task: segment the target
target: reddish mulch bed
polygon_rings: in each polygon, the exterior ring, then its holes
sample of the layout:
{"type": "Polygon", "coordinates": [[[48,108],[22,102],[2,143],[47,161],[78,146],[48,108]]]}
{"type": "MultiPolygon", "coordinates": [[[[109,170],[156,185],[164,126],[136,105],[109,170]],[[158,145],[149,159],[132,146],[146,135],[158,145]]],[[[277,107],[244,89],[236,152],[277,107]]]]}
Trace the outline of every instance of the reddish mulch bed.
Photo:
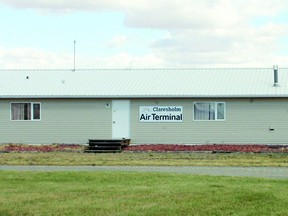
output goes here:
{"type": "MultiPolygon", "coordinates": [[[[228,144],[222,145],[224,144],[204,145],[188,145],[166,144],[145,144],[141,145],[137,145],[127,146],[121,149],[124,151],[131,152],[167,152],[167,151],[171,152],[175,151],[176,152],[191,152],[195,151],[199,152],[203,151],[204,152],[208,151],[217,153],[218,152],[252,152],[256,153],[267,152],[279,152],[288,153],[288,145],[236,145],[228,144]]],[[[82,145],[70,144],[64,144],[42,145],[31,145],[13,144],[9,144],[0,146],[0,152],[80,152],[84,151],[84,147],[82,145]]]]}
{"type": "Polygon", "coordinates": [[[287,152],[288,154],[288,145],[227,145],[218,144],[210,145],[187,145],[165,144],[158,144],[152,145],[146,144],[148,145],[140,145],[128,146],[124,148],[124,151],[151,151],[155,152],[172,151],[202,151],[223,152],[253,152],[257,153],[262,152],[287,152]]]}
{"type": "Polygon", "coordinates": [[[41,145],[33,145],[11,144],[7,144],[9,145],[0,146],[0,150],[4,152],[55,152],[59,151],[60,152],[71,151],[75,151],[84,150],[82,149],[84,148],[79,145],[69,144],[41,145]]]}

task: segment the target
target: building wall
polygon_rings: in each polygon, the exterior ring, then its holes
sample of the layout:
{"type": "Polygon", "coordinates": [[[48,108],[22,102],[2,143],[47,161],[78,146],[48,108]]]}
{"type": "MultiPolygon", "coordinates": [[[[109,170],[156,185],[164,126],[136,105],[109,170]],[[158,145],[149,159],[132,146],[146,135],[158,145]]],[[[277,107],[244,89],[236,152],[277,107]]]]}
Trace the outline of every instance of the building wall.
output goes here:
{"type": "Polygon", "coordinates": [[[68,99],[40,99],[38,100],[0,100],[0,135],[1,133],[0,143],[70,143],[68,144],[79,143],[83,144],[87,143],[89,138],[111,138],[111,108],[105,106],[111,101],[103,100],[68,99]],[[41,121],[10,121],[10,102],[41,102],[41,121]]]}
{"type": "Polygon", "coordinates": [[[131,138],[134,143],[170,143],[219,144],[273,144],[288,143],[288,99],[210,99],[185,99],[163,100],[159,99],[151,100],[142,100],[140,99],[131,101],[131,138]],[[139,106],[147,106],[154,105],[183,106],[183,122],[167,123],[151,123],[145,122],[140,123],[138,119],[139,106]],[[226,121],[193,121],[193,102],[198,101],[213,101],[226,102],[226,121]],[[270,126],[274,131],[269,130],[270,126]]]}
{"type": "MultiPolygon", "coordinates": [[[[131,116],[130,121],[131,133],[131,143],[136,144],[168,143],[209,144],[288,144],[288,99],[205,99],[131,99],[131,116]],[[157,123],[139,122],[139,106],[155,106],[183,106],[183,122],[168,123],[160,122],[157,123]],[[198,101],[213,101],[226,102],[226,121],[193,121],[193,102],[198,101]],[[269,130],[270,127],[274,128],[274,131],[269,130]]],[[[110,139],[112,136],[112,115],[111,100],[99,99],[50,99],[28,100],[16,100],[0,99],[0,143],[71,143],[76,143],[85,144],[90,138],[101,139],[110,139]],[[41,102],[41,121],[10,121],[10,103],[13,102],[41,102]]]]}

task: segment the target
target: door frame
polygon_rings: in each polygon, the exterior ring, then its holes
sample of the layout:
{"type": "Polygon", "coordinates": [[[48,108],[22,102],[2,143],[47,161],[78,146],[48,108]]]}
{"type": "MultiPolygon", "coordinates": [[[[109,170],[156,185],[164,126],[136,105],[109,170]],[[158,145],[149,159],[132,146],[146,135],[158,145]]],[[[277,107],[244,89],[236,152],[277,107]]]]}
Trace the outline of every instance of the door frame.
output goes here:
{"type": "Polygon", "coordinates": [[[112,100],[112,139],[123,139],[121,138],[129,139],[130,137],[130,100],[122,100],[118,99],[120,100],[112,100]]]}

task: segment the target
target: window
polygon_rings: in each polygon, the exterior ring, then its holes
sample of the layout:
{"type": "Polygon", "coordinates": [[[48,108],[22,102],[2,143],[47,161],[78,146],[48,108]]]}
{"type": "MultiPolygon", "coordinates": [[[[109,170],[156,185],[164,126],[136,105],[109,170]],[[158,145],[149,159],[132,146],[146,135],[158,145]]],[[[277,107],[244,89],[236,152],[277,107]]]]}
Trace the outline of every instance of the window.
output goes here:
{"type": "Polygon", "coordinates": [[[193,103],[194,111],[194,120],[225,120],[225,110],[226,110],[224,102],[195,102],[193,103]]]}
{"type": "Polygon", "coordinates": [[[40,120],[40,113],[41,108],[40,103],[11,103],[11,120],[40,120]]]}

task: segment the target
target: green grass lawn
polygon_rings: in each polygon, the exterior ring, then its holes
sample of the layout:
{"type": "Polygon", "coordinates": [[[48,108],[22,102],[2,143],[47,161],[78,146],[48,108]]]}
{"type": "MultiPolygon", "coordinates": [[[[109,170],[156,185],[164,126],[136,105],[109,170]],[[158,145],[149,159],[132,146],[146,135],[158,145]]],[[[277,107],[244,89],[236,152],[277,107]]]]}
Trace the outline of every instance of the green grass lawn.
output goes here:
{"type": "Polygon", "coordinates": [[[0,215],[91,215],[161,215],[236,215],[288,215],[288,181],[238,177],[218,177],[172,174],[116,172],[16,172],[0,171],[0,215]]]}
{"type": "Polygon", "coordinates": [[[157,153],[153,152],[149,153],[130,153],[126,152],[120,153],[99,154],[72,152],[50,152],[46,153],[40,152],[35,153],[27,152],[19,153],[15,152],[9,153],[0,153],[0,165],[73,165],[78,165],[99,166],[104,165],[108,166],[117,165],[144,166],[277,166],[288,167],[288,153],[233,153],[227,154],[195,153],[191,152],[189,153],[177,152],[157,153]]]}

